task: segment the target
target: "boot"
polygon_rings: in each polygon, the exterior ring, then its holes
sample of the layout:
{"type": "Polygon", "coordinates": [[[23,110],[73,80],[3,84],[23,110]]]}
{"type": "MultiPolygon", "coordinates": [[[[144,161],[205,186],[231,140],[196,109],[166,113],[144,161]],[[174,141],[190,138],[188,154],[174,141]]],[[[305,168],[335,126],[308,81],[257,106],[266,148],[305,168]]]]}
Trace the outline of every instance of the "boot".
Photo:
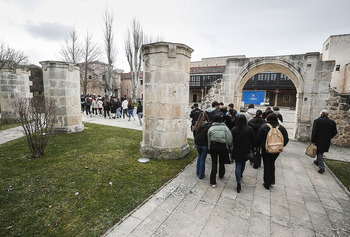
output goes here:
{"type": "Polygon", "coordinates": [[[237,183],[237,193],[240,193],[241,189],[241,183],[237,183]]]}

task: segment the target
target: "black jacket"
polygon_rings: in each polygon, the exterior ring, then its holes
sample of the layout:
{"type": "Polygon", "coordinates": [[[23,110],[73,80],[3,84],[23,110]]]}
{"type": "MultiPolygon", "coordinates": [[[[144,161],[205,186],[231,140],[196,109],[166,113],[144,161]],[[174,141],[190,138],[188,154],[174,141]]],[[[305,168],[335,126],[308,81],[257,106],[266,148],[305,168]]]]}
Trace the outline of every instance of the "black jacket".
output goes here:
{"type": "Polygon", "coordinates": [[[252,148],[254,140],[254,136],[252,131],[250,127],[247,126],[243,134],[243,136],[239,136],[239,135],[235,126],[231,131],[233,139],[233,143],[232,158],[237,161],[236,162],[240,163],[244,163],[248,160],[248,156],[247,158],[249,152],[252,148]]]}
{"type": "Polygon", "coordinates": [[[201,113],[203,111],[198,108],[196,108],[192,110],[190,114],[190,116],[192,119],[192,126],[194,126],[199,117],[199,116],[201,113]]]}
{"type": "MultiPolygon", "coordinates": [[[[265,123],[259,129],[256,138],[255,137],[254,147],[261,147],[264,154],[265,153],[266,153],[265,145],[268,132],[270,131],[270,127],[265,123]]],[[[281,132],[283,136],[284,140],[284,146],[286,146],[289,141],[287,130],[281,125],[279,125],[279,129],[281,132]]],[[[278,124],[269,123],[273,126],[271,127],[276,127],[278,124]]]]}
{"type": "Polygon", "coordinates": [[[199,146],[208,146],[208,131],[211,126],[211,123],[206,122],[202,122],[200,129],[197,131],[195,136],[194,139],[195,144],[199,146]]]}
{"type": "Polygon", "coordinates": [[[320,117],[315,120],[314,121],[312,131],[311,142],[315,144],[317,148],[317,152],[320,153],[327,152],[329,151],[330,143],[331,140],[337,133],[336,123],[332,120],[327,117],[320,117]]]}
{"type": "Polygon", "coordinates": [[[262,124],[266,123],[266,120],[261,118],[258,118],[254,117],[254,118],[248,121],[248,124],[251,128],[253,132],[254,136],[254,139],[257,135],[258,131],[262,124]]]}
{"type": "Polygon", "coordinates": [[[122,103],[121,102],[120,100],[117,100],[116,104],[116,108],[121,108],[122,103]]]}
{"type": "Polygon", "coordinates": [[[137,113],[142,113],[143,112],[143,108],[142,104],[139,104],[137,107],[137,112],[135,113],[139,114],[137,113]]]}

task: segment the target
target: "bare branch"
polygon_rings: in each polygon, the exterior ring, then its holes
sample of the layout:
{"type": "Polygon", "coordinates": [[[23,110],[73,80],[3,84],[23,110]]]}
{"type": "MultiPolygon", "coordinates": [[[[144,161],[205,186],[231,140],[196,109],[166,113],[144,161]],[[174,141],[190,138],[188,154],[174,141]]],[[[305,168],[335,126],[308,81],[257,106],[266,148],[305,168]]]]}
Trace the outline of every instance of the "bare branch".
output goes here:
{"type": "Polygon", "coordinates": [[[28,60],[28,58],[23,52],[9,47],[10,46],[3,42],[1,42],[0,47],[0,68],[16,68],[22,65],[23,65],[27,64],[28,60]]]}
{"type": "Polygon", "coordinates": [[[65,39],[61,47],[60,55],[62,56],[62,60],[69,62],[77,63],[81,60],[83,52],[82,49],[81,45],[78,40],[78,36],[76,30],[74,25],[69,33],[69,36],[65,39]]]}

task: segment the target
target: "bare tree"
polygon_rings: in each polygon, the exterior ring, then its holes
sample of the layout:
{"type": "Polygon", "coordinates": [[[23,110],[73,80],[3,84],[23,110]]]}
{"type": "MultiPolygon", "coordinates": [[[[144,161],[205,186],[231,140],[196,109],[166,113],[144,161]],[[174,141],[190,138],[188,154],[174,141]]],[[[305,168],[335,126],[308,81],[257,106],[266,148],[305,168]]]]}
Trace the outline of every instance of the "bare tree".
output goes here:
{"type": "Polygon", "coordinates": [[[138,87],[139,79],[141,68],[142,61],[141,60],[141,47],[144,41],[144,36],[143,29],[139,22],[138,23],[137,19],[133,18],[131,26],[131,30],[128,30],[127,35],[125,41],[125,50],[130,69],[131,74],[132,90],[132,99],[135,103],[137,98],[138,92],[138,87]]]}
{"type": "MultiPolygon", "coordinates": [[[[104,37],[105,49],[107,60],[107,77],[105,77],[105,89],[109,97],[112,93],[113,73],[113,65],[115,61],[116,53],[116,49],[114,43],[114,33],[113,29],[114,19],[113,13],[111,13],[106,10],[104,16],[104,37]]],[[[120,94],[120,93],[119,89],[118,92],[118,98],[120,94]]]]}
{"type": "Polygon", "coordinates": [[[3,42],[1,42],[0,47],[0,68],[16,68],[19,66],[27,64],[28,60],[28,58],[22,51],[16,50],[12,48],[7,44],[3,42]]]}
{"type": "Polygon", "coordinates": [[[88,73],[90,65],[95,61],[98,61],[102,53],[100,48],[98,44],[93,42],[92,37],[92,35],[87,32],[87,34],[85,38],[83,50],[83,55],[84,61],[81,66],[83,69],[83,76],[82,78],[83,92],[85,96],[87,93],[88,77],[88,73]]]}
{"type": "Polygon", "coordinates": [[[47,98],[39,97],[35,97],[33,98],[23,98],[17,99],[13,105],[15,112],[19,115],[19,119],[21,123],[23,129],[26,136],[28,145],[32,153],[33,158],[39,157],[44,154],[44,151],[47,144],[51,135],[54,133],[54,129],[57,122],[57,104],[55,100],[47,98]]]}
{"type": "Polygon", "coordinates": [[[68,62],[79,63],[80,59],[81,60],[83,52],[81,45],[78,40],[78,36],[76,30],[74,25],[69,33],[69,36],[65,39],[61,47],[61,49],[60,54],[63,60],[68,62]]]}

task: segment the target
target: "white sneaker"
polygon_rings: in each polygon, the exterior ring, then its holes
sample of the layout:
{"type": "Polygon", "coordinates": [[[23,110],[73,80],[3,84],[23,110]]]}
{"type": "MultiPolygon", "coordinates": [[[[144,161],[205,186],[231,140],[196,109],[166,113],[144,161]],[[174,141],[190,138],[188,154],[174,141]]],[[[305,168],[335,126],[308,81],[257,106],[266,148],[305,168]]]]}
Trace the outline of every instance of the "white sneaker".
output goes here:
{"type": "Polygon", "coordinates": [[[212,184],[214,185],[211,185],[212,188],[216,188],[216,184],[212,184]]]}

